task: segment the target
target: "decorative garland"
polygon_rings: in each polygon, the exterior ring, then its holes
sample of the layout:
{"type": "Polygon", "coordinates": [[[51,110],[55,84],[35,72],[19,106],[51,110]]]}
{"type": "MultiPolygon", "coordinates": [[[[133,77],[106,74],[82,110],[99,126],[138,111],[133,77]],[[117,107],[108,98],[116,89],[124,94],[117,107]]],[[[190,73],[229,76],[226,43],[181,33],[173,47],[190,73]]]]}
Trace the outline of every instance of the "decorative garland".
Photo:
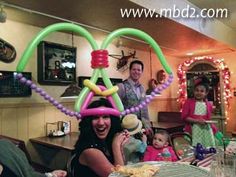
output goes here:
{"type": "MultiPolygon", "coordinates": [[[[201,57],[196,57],[186,61],[178,66],[177,74],[178,78],[179,86],[178,94],[179,96],[177,100],[180,103],[181,109],[184,103],[187,98],[187,87],[186,76],[187,68],[192,64],[197,61],[201,61],[202,60],[212,63],[220,70],[222,74],[222,78],[224,85],[223,98],[226,109],[225,110],[225,114],[227,118],[228,113],[227,109],[230,107],[229,103],[229,99],[233,96],[231,95],[230,78],[230,72],[228,66],[225,64],[224,59],[215,59],[212,57],[205,56],[201,57]]],[[[228,118],[225,120],[227,121],[230,119],[228,118]]],[[[220,96],[221,95],[218,95],[218,99],[220,96]]]]}

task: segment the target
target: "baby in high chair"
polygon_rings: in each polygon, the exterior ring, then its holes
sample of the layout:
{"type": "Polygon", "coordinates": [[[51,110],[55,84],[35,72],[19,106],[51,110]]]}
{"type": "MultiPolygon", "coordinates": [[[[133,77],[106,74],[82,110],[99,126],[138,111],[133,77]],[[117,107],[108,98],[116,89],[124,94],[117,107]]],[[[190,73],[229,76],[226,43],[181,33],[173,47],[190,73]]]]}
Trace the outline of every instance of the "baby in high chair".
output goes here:
{"type": "Polygon", "coordinates": [[[173,162],[178,160],[176,155],[173,149],[169,144],[168,139],[169,141],[169,135],[167,131],[163,130],[158,130],[154,135],[152,143],[152,146],[148,146],[144,155],[143,161],[173,161],[173,162]]]}

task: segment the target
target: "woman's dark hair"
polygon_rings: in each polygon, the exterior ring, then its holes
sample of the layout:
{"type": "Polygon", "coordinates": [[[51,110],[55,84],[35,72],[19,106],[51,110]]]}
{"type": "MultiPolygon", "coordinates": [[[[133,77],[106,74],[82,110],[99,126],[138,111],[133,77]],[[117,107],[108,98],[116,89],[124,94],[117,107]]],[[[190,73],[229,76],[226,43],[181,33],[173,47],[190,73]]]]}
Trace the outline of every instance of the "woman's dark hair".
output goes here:
{"type": "MultiPolygon", "coordinates": [[[[98,138],[96,134],[93,129],[92,125],[92,121],[95,116],[89,116],[83,117],[81,122],[79,124],[80,129],[80,133],[78,141],[76,142],[75,149],[76,152],[80,153],[82,146],[85,146],[85,144],[89,145],[97,144],[101,145],[102,144],[106,145],[109,150],[111,150],[112,142],[114,135],[118,132],[122,131],[121,123],[120,122],[120,118],[112,115],[110,115],[111,123],[111,127],[107,137],[106,137],[105,141],[98,138]]],[[[105,107],[112,108],[112,106],[108,100],[102,98],[102,99],[92,102],[88,107],[88,109],[90,108],[105,107]]]]}

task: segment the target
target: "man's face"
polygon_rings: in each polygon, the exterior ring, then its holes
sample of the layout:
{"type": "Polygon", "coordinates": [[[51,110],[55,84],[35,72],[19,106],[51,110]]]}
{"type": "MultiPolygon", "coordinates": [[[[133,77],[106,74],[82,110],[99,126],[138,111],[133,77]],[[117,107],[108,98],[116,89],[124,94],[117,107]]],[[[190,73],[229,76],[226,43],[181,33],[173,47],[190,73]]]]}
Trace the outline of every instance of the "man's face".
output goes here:
{"type": "Polygon", "coordinates": [[[137,82],[140,78],[143,71],[142,70],[142,66],[139,64],[133,64],[131,69],[130,70],[130,78],[135,82],[137,82]]]}

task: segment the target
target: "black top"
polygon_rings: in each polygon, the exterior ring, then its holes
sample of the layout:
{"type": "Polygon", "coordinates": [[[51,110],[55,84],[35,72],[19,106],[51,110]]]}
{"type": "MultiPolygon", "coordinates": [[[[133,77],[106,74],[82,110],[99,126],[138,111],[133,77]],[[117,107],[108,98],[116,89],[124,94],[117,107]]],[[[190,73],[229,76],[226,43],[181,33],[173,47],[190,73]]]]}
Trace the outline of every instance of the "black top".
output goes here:
{"type": "MultiPolygon", "coordinates": [[[[77,158],[74,159],[77,159],[73,162],[72,166],[73,164],[75,175],[75,177],[100,177],[93,171],[87,166],[80,164],[79,159],[80,154],[85,150],[91,148],[97,149],[101,151],[112,164],[113,162],[112,153],[110,152],[109,151],[105,144],[98,143],[94,143],[92,144],[87,144],[81,145],[80,151],[78,152],[77,153],[77,158]]],[[[96,159],[95,160],[96,162],[96,159]]]]}
{"type": "Polygon", "coordinates": [[[7,166],[1,165],[3,166],[3,170],[1,174],[0,173],[0,177],[17,177],[17,175],[15,175],[7,166]]]}

